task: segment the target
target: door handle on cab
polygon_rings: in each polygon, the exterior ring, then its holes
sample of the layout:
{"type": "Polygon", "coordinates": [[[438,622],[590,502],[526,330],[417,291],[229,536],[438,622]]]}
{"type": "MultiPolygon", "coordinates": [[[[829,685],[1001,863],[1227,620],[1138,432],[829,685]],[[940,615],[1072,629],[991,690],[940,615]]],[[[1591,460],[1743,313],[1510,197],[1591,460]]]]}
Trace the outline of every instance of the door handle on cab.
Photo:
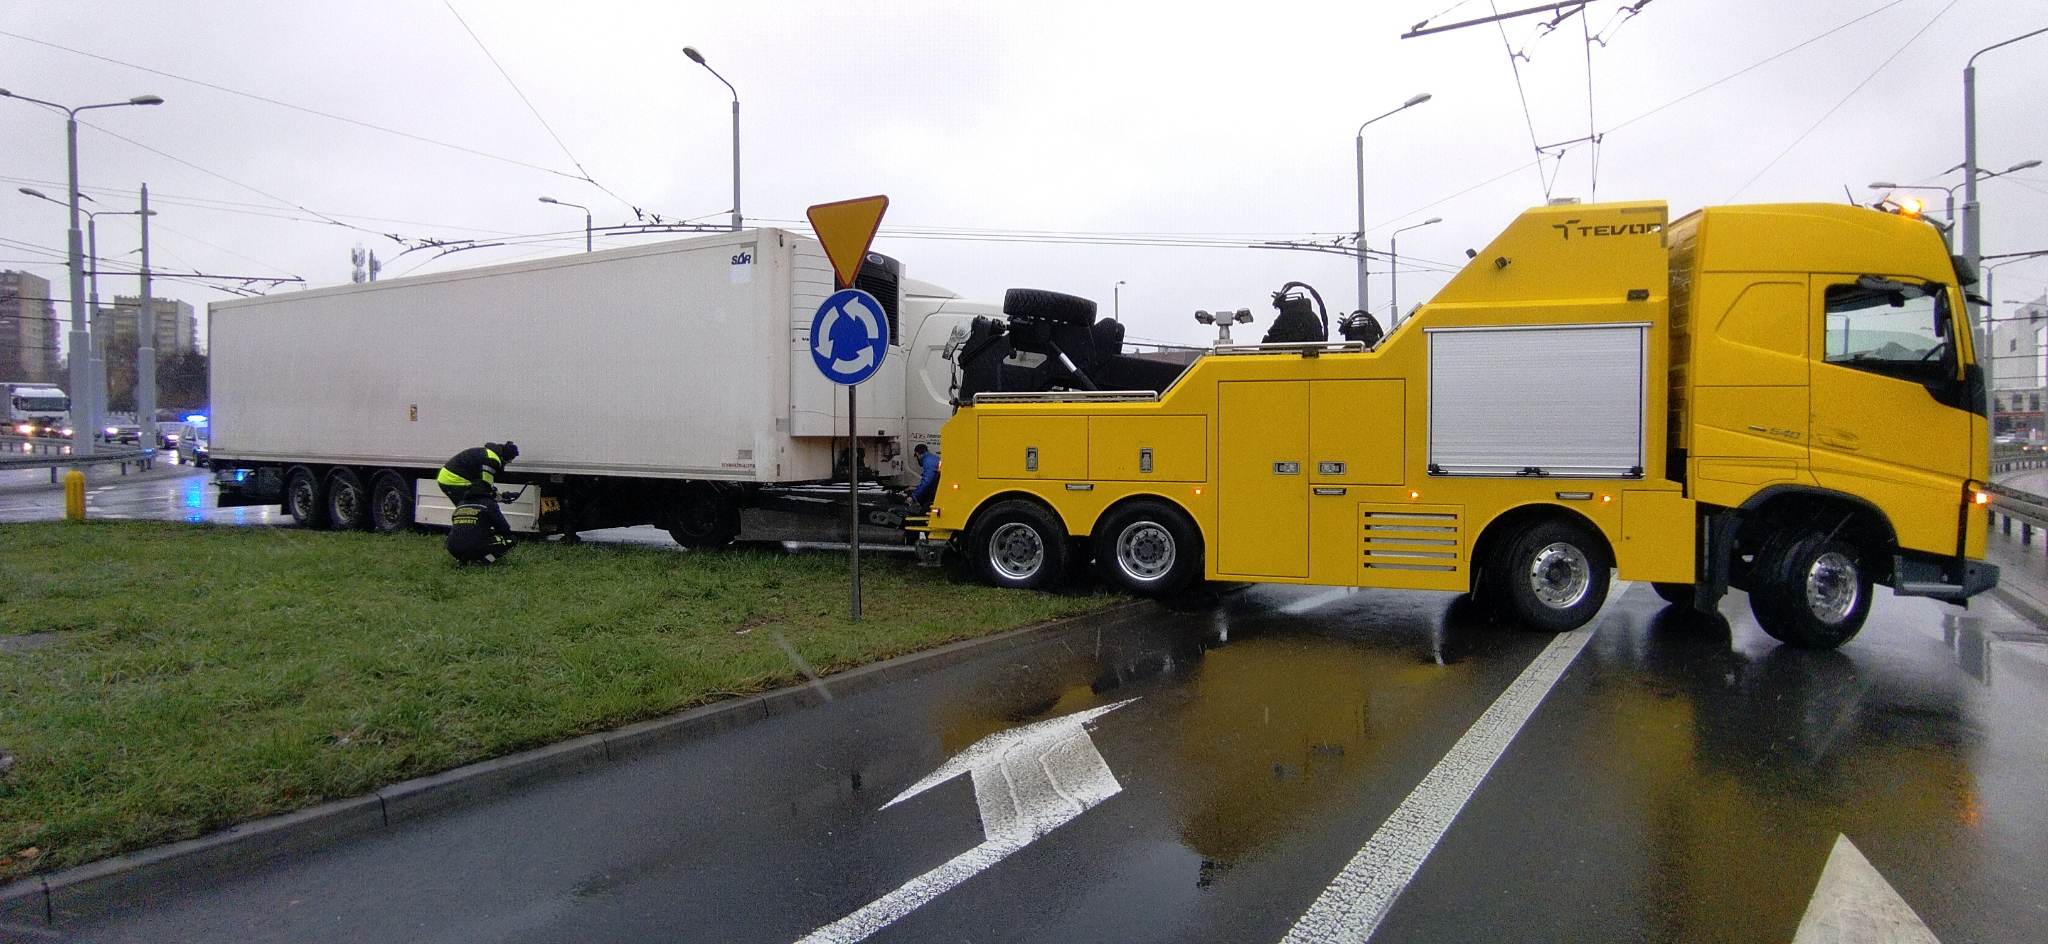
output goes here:
{"type": "Polygon", "coordinates": [[[1860,447],[1854,434],[1841,431],[1821,431],[1816,436],[1824,446],[1845,451],[1857,451],[1860,447]]]}

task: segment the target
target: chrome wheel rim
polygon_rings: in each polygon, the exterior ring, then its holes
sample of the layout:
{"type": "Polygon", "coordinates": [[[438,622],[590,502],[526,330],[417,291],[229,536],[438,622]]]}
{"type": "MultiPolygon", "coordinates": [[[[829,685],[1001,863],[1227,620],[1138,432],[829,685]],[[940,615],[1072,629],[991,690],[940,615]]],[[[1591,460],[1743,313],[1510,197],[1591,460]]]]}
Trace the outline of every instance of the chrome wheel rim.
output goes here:
{"type": "Polygon", "coordinates": [[[1033,527],[1020,522],[1011,522],[999,526],[991,537],[989,548],[989,558],[992,568],[1007,578],[1021,580],[1035,576],[1043,566],[1046,552],[1042,537],[1033,527]]]}
{"type": "Polygon", "coordinates": [[[1115,549],[1119,568],[1132,579],[1146,582],[1158,580],[1170,572],[1177,559],[1177,551],[1172,534],[1161,524],[1151,521],[1140,521],[1127,526],[1118,536],[1115,549]]]}
{"type": "Polygon", "coordinates": [[[1855,563],[1845,555],[1835,552],[1828,552],[1818,555],[1809,568],[1805,583],[1806,602],[1813,617],[1826,624],[1838,624],[1845,620],[1858,604],[1860,596],[1860,583],[1855,563]]]}
{"type": "Polygon", "coordinates": [[[292,488],[292,510],[293,516],[302,520],[310,517],[315,503],[315,488],[311,483],[303,480],[292,488]]]}
{"type": "Polygon", "coordinates": [[[362,507],[358,490],[346,485],[339,485],[334,488],[334,495],[332,503],[336,518],[343,522],[355,521],[362,507]]]}
{"type": "Polygon", "coordinates": [[[1591,588],[1591,566],[1584,553],[1574,545],[1563,542],[1555,542],[1540,549],[1531,560],[1528,576],[1533,595],[1545,606],[1554,609],[1568,609],[1584,600],[1591,588]]]}

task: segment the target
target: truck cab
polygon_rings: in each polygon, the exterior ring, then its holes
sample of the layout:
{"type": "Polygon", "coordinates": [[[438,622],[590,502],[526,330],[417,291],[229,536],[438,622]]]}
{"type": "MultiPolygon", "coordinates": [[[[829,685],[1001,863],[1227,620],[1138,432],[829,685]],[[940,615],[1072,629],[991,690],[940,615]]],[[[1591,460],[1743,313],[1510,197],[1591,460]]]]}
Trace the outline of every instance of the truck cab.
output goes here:
{"type": "Polygon", "coordinates": [[[1611,575],[1650,582],[1670,601],[1712,611],[1728,586],[1746,590],[1763,628],[1796,645],[1839,646],[1862,626],[1874,583],[1959,602],[1996,580],[1983,562],[1985,451],[1983,380],[1962,315],[1962,280],[1927,222],[1854,206],[1798,205],[1710,208],[1672,223],[1662,202],[1542,207],[1523,213],[1432,299],[1380,343],[1323,342],[1218,346],[1160,390],[983,391],[965,399],[942,433],[945,485],[918,530],[928,548],[946,548],[985,579],[1004,586],[1047,586],[1068,566],[1092,562],[1110,582],[1140,593],[1168,593],[1196,578],[1469,591],[1531,625],[1554,630],[1582,625],[1603,603],[1611,575]]]}
{"type": "Polygon", "coordinates": [[[69,421],[70,399],[62,388],[43,384],[5,384],[6,406],[4,433],[23,436],[54,437],[71,435],[71,426],[69,421]]]}

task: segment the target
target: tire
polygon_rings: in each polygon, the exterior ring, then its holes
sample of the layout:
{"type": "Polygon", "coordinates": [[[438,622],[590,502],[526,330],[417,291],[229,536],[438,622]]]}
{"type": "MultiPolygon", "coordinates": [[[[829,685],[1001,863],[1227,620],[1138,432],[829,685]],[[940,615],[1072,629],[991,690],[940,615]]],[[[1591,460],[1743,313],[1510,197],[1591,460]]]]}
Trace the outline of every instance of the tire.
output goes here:
{"type": "Polygon", "coordinates": [[[670,508],[665,529],[677,543],[687,548],[705,550],[722,548],[731,544],[741,530],[739,508],[728,493],[709,485],[695,484],[683,489],[670,508]]]}
{"type": "Polygon", "coordinates": [[[1165,597],[1180,591],[1202,574],[1202,545],[1197,529],[1180,510],[1164,502],[1145,500],[1129,504],[1104,517],[1096,526],[1092,547],[1097,569],[1107,582],[1135,595],[1165,597]]]}
{"type": "Polygon", "coordinates": [[[1834,649],[1854,638],[1866,620],[1871,602],[1872,582],[1856,547],[1818,533],[1787,530],[1771,536],[1757,556],[1750,599],[1752,611],[1761,629],[1783,643],[1808,649],[1834,649]]]}
{"type": "Polygon", "coordinates": [[[364,530],[370,526],[370,492],[357,471],[341,466],[330,473],[326,486],[326,507],[329,526],[335,530],[364,530]]]}
{"type": "Polygon", "coordinates": [[[1687,583],[1675,583],[1653,582],[1652,587],[1656,594],[1670,605],[1688,609],[1694,605],[1696,597],[1696,585],[1687,583]]]}
{"type": "Polygon", "coordinates": [[[369,504],[370,529],[381,534],[397,533],[409,529],[414,523],[415,495],[412,481],[396,472],[388,469],[377,473],[372,480],[369,504]]]}
{"type": "Polygon", "coordinates": [[[1589,621],[1606,601],[1612,564],[1603,542],[1585,527],[1567,520],[1550,519],[1537,522],[1503,544],[1497,574],[1498,597],[1506,615],[1534,629],[1556,633],[1576,629],[1589,621]]]}
{"type": "Polygon", "coordinates": [[[1018,288],[1006,290],[1002,307],[1004,314],[1011,317],[1084,327],[1092,326],[1097,316],[1097,304],[1093,300],[1051,291],[1018,288]]]}
{"type": "Polygon", "coordinates": [[[1052,588],[1063,575],[1067,561],[1067,536],[1059,520],[1043,507],[1031,502],[1013,499],[1000,502],[979,514],[970,534],[968,566],[983,582],[1000,587],[1041,590],[1052,588]]]}
{"type": "Polygon", "coordinates": [[[283,502],[285,511],[291,515],[300,527],[323,528],[327,525],[327,503],[324,485],[319,477],[307,466],[295,466],[286,475],[283,502]]]}

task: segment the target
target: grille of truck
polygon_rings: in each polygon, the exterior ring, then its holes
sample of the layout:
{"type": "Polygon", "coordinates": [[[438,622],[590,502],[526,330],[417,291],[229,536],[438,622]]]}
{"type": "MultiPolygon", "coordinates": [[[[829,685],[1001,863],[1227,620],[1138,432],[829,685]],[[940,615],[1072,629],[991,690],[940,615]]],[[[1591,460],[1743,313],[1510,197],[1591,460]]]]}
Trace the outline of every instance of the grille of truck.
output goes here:
{"type": "Polygon", "coordinates": [[[908,339],[902,338],[899,328],[900,286],[902,265],[899,261],[881,254],[870,252],[864,259],[855,277],[853,287],[868,292],[882,304],[887,321],[890,343],[900,345],[908,343],[908,339]]]}

